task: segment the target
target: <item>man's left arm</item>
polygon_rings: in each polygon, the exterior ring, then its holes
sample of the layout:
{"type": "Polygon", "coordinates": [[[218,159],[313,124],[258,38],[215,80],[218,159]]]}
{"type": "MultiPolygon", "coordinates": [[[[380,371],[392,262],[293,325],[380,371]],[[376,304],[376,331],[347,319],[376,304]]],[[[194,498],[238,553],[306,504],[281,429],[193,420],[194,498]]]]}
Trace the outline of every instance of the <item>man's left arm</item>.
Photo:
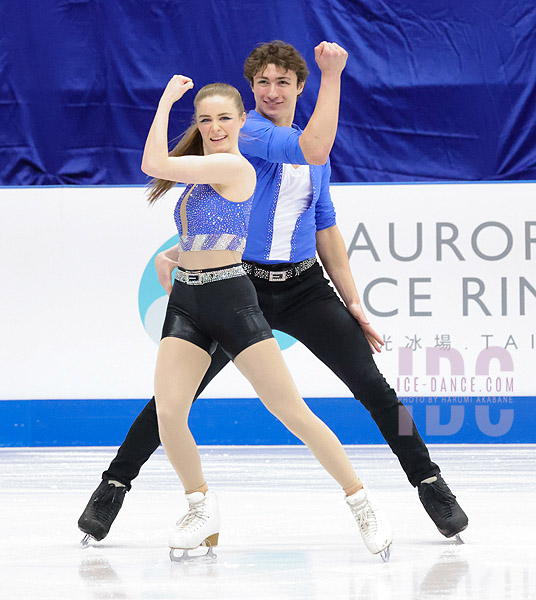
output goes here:
{"type": "Polygon", "coordinates": [[[382,339],[371,326],[364,312],[350,267],[345,244],[336,224],[329,227],[316,231],[316,241],[317,251],[323,266],[336,289],[349,311],[359,323],[373,351],[381,352],[381,345],[385,345],[382,339]]]}
{"type": "Polygon", "coordinates": [[[321,71],[321,80],[315,108],[299,140],[300,146],[308,164],[317,165],[323,165],[327,161],[336,137],[338,125],[341,84],[341,74],[345,67],[348,55],[345,49],[335,43],[329,43],[324,41],[315,48],[315,59],[321,71]]]}

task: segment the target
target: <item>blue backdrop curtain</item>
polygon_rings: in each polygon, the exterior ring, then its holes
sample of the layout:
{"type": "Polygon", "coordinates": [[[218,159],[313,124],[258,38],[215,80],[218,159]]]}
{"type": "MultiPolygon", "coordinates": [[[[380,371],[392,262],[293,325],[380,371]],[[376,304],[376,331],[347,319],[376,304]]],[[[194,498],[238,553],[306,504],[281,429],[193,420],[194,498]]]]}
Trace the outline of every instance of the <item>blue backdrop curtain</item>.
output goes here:
{"type": "MultiPolygon", "coordinates": [[[[304,126],[313,108],[320,77],[312,48],[323,39],[344,45],[350,55],[344,75],[339,130],[332,156],[334,181],[536,180],[536,5],[533,1],[463,0],[210,0],[0,0],[0,185],[109,184],[134,184],[147,182],[139,168],[143,143],[161,92],[172,73],[191,75],[197,88],[212,81],[227,81],[241,90],[247,108],[253,108],[253,96],[241,72],[244,59],[257,43],[281,38],[297,47],[308,61],[311,73],[303,96],[298,103],[296,122],[304,126]]],[[[191,120],[193,94],[181,100],[172,112],[171,132],[178,135],[191,120]]]]}

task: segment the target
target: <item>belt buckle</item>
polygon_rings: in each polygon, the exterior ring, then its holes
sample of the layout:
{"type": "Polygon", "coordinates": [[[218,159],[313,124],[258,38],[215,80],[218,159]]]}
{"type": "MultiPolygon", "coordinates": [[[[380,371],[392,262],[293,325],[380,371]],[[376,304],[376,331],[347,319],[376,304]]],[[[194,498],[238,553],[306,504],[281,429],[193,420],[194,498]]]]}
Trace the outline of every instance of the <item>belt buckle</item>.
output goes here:
{"type": "Polygon", "coordinates": [[[269,274],[269,278],[268,276],[269,281],[274,282],[285,281],[287,278],[287,271],[270,271],[269,274]]]}
{"type": "Polygon", "coordinates": [[[187,283],[192,284],[197,284],[201,283],[201,274],[199,273],[195,274],[189,273],[187,276],[187,283]]]}

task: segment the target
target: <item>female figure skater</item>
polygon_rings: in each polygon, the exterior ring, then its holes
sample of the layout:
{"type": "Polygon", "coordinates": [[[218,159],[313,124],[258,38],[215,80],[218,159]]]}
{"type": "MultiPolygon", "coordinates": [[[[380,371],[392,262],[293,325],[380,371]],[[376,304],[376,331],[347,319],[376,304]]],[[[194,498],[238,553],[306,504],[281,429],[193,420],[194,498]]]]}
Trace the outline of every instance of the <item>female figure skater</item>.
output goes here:
{"type": "Polygon", "coordinates": [[[297,391],[272,332],[259,307],[254,287],[242,267],[241,259],[256,182],[256,171],[238,150],[238,137],[246,117],[239,91],[227,84],[213,84],[203,87],[194,98],[195,120],[173,151],[168,155],[168,125],[170,108],[194,85],[189,77],[175,75],[164,90],[145,145],[141,170],[155,178],[148,198],[151,204],[178,182],[188,184],[175,209],[175,218],[179,233],[179,266],[167,308],[155,372],[155,395],[160,436],[167,455],[185,489],[189,510],[177,525],[169,540],[172,559],[174,549],[190,550],[201,546],[217,546],[220,522],[216,496],[209,490],[202,471],[198,449],[188,426],[188,416],[195,393],[209,365],[216,343],[220,345],[250,382],[264,405],[295,435],[306,444],[323,466],[342,487],[368,549],[374,554],[380,553],[387,560],[392,537],[390,524],[359,479],[337,437],[308,407],[297,391]]]}

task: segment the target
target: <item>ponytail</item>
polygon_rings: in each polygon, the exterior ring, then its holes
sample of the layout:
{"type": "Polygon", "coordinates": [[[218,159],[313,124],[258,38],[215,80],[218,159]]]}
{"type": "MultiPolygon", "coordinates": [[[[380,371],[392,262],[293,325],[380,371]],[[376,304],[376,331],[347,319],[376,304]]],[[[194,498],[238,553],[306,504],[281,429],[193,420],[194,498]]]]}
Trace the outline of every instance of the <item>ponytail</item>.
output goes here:
{"type": "MultiPolygon", "coordinates": [[[[169,152],[169,156],[176,157],[187,155],[196,155],[201,156],[204,154],[203,149],[202,137],[196,123],[193,123],[182,135],[180,140],[176,146],[169,152]]],[[[149,204],[153,204],[168,191],[175,186],[177,182],[168,180],[155,178],[150,183],[149,187],[148,200],[149,204]]]]}

